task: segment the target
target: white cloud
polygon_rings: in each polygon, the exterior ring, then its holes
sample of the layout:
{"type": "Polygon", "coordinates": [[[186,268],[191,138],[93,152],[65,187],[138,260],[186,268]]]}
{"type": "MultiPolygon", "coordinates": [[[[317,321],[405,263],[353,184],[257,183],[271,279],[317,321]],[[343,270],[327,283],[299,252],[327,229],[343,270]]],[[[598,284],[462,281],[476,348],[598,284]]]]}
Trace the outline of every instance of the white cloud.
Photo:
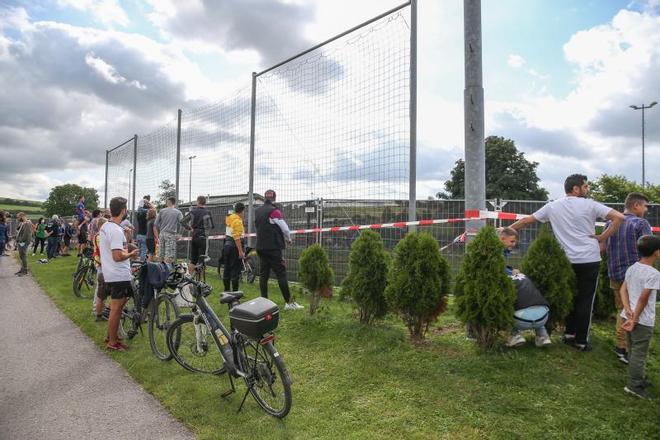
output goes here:
{"type": "Polygon", "coordinates": [[[522,56],[514,54],[510,54],[508,58],[507,63],[510,67],[517,69],[522,68],[526,63],[525,59],[522,56]]]}
{"type": "Polygon", "coordinates": [[[126,13],[117,0],[56,0],[61,7],[69,7],[91,14],[94,20],[107,26],[111,26],[117,24],[124,27],[128,25],[130,21],[126,13]]]}

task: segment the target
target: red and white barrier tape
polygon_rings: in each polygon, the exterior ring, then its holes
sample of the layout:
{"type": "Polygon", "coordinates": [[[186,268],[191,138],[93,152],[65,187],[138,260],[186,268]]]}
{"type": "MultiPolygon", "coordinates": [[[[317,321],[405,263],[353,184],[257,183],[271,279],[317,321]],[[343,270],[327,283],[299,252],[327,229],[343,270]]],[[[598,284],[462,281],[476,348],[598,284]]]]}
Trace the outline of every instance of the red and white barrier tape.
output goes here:
{"type": "MultiPolygon", "coordinates": [[[[510,220],[514,221],[529,216],[526,214],[519,214],[495,211],[466,210],[463,218],[438,219],[374,224],[364,225],[340,226],[332,227],[291,230],[291,235],[299,235],[301,234],[352,231],[371,229],[380,229],[397,228],[402,229],[413,226],[429,226],[450,223],[457,223],[472,220],[482,220],[489,219],[510,220]]],[[[217,240],[224,239],[226,235],[214,235],[207,237],[211,240],[217,240]]],[[[179,237],[178,241],[190,241],[192,237],[179,237]]],[[[660,233],[660,227],[652,227],[653,233],[660,233]]],[[[244,234],[244,237],[253,237],[257,235],[253,233],[251,234],[244,234]]],[[[597,222],[595,226],[605,226],[604,222],[597,222]]]]}

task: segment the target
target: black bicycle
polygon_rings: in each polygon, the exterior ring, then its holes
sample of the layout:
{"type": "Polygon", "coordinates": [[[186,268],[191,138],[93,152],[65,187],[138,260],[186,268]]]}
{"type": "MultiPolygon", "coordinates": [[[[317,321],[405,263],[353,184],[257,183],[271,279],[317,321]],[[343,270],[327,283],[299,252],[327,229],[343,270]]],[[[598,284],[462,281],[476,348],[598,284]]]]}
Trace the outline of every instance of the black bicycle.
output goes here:
{"type": "Polygon", "coordinates": [[[242,261],[243,267],[241,273],[241,279],[246,282],[251,284],[255,281],[257,273],[257,265],[256,250],[250,247],[245,247],[245,257],[242,261]]]}
{"type": "Polygon", "coordinates": [[[87,246],[78,257],[78,264],[73,276],[73,292],[76,297],[81,298],[91,298],[94,294],[97,282],[97,270],[93,260],[92,249],[87,246]]]}
{"type": "Polygon", "coordinates": [[[118,333],[118,337],[126,339],[133,339],[137,334],[142,332],[141,324],[143,319],[142,312],[142,297],[140,287],[140,275],[142,270],[146,263],[141,261],[131,262],[131,269],[133,276],[131,283],[131,296],[128,297],[122,311],[118,333]]]}
{"type": "Polygon", "coordinates": [[[181,366],[190,371],[218,374],[229,373],[231,388],[221,395],[225,397],[235,392],[234,378],[244,378],[247,388],[238,410],[242,409],[248,394],[252,394],[256,402],[269,414],[282,419],[289,413],[292,403],[291,380],[283,360],[274,345],[275,337],[273,333],[277,326],[279,318],[279,310],[276,304],[267,299],[259,297],[241,304],[242,292],[222,293],[219,302],[229,306],[230,332],[222,323],[205,298],[211,293],[213,288],[188,276],[182,284],[190,284],[193,298],[192,314],[180,316],[169,328],[167,338],[168,346],[174,358],[181,366]]]}

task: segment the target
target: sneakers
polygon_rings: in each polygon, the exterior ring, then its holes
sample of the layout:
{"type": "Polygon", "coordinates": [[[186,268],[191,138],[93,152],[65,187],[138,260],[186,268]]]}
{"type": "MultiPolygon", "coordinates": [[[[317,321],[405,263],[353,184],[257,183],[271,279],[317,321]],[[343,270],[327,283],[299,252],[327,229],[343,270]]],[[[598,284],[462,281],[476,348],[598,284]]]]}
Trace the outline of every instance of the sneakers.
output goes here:
{"type": "Polygon", "coordinates": [[[285,311],[294,310],[299,310],[304,309],[304,306],[300,305],[296,302],[295,302],[286,303],[286,304],[284,308],[285,311]]]}
{"type": "Polygon", "coordinates": [[[614,351],[619,361],[626,365],[629,364],[629,355],[626,349],[625,348],[615,347],[614,351]]]}
{"type": "Polygon", "coordinates": [[[575,336],[573,335],[565,335],[567,334],[563,335],[561,339],[562,343],[563,343],[580,351],[587,352],[592,350],[593,348],[591,344],[587,342],[588,343],[584,344],[576,343],[575,336]]]}
{"type": "Polygon", "coordinates": [[[544,347],[550,345],[551,345],[552,342],[549,336],[536,336],[535,339],[535,343],[536,347],[544,347]]]}
{"type": "Polygon", "coordinates": [[[107,350],[112,351],[125,351],[129,347],[124,344],[123,343],[118,341],[117,343],[113,344],[107,343],[106,348],[107,350]]]}
{"type": "Polygon", "coordinates": [[[510,337],[506,345],[508,347],[518,347],[524,345],[526,342],[525,338],[521,335],[519,334],[515,334],[510,337]]]}
{"type": "Polygon", "coordinates": [[[649,400],[651,397],[650,393],[647,390],[643,389],[635,389],[627,386],[623,388],[625,392],[630,394],[634,396],[645,400],[649,400]]]}

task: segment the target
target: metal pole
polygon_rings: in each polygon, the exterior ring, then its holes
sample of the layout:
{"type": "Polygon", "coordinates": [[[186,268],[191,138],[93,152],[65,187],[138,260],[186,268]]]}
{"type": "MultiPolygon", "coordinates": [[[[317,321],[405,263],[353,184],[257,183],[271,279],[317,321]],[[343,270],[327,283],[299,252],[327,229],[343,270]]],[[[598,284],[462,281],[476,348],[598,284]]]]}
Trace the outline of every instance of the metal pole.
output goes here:
{"type": "Polygon", "coordinates": [[[645,188],[645,134],[645,110],[646,106],[642,105],[642,188],[645,188]]]}
{"type": "Polygon", "coordinates": [[[107,206],[108,196],[108,180],[109,160],[109,152],[110,151],[106,150],[105,174],[105,181],[104,202],[104,206],[103,204],[104,209],[107,209],[108,205],[107,206]]]}
{"type": "Polygon", "coordinates": [[[411,20],[410,43],[411,48],[410,57],[410,100],[409,104],[410,126],[409,181],[409,208],[408,221],[416,221],[416,151],[417,107],[417,0],[411,0],[411,20]]]}
{"type": "MultiPolygon", "coordinates": [[[[465,210],[485,210],[485,155],[484,132],[484,96],[482,70],[481,4],[481,0],[464,0],[465,89],[464,94],[465,128],[465,210]]],[[[485,220],[471,220],[466,222],[467,236],[468,240],[475,235],[478,230],[485,225],[485,220]]]]}
{"type": "Polygon", "coordinates": [[[189,161],[189,209],[193,208],[192,207],[192,160],[197,157],[194,155],[188,157],[189,161]]]}
{"type": "MultiPolygon", "coordinates": [[[[253,233],[254,213],[254,172],[255,150],[256,97],[256,82],[257,76],[256,72],[252,72],[252,79],[251,104],[250,136],[249,170],[248,208],[248,234],[253,233]]],[[[253,247],[254,240],[252,236],[248,236],[248,246],[253,247]]]]}
{"type": "Polygon", "coordinates": [[[178,108],[177,129],[176,159],[175,185],[175,191],[176,203],[178,204],[180,199],[179,196],[179,189],[180,169],[180,165],[181,141],[181,132],[182,110],[178,108]]]}
{"type": "Polygon", "coordinates": [[[131,211],[132,209],[131,218],[131,222],[135,225],[135,207],[136,185],[137,163],[137,150],[138,136],[136,133],[134,136],[134,151],[133,170],[133,174],[132,178],[133,178],[132,200],[131,211]]]}

